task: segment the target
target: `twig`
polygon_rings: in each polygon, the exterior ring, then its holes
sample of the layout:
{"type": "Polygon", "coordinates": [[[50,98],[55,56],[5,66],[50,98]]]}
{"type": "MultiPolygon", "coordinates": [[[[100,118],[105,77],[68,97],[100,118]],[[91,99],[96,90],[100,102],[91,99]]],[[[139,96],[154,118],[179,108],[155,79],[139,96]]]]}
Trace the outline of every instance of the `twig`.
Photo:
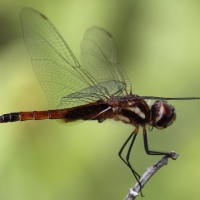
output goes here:
{"type": "MultiPolygon", "coordinates": [[[[143,188],[144,186],[148,181],[159,169],[165,165],[167,165],[168,161],[169,157],[170,158],[169,156],[165,156],[163,157],[157,162],[152,166],[148,168],[147,169],[145,173],[144,173],[140,179],[141,187],[143,188]]],[[[141,190],[141,189],[138,183],[136,183],[134,187],[130,189],[128,194],[127,195],[124,200],[134,200],[138,195],[138,194],[141,190]]],[[[178,154],[173,151],[172,150],[171,154],[171,158],[175,160],[178,156],[178,154]]]]}

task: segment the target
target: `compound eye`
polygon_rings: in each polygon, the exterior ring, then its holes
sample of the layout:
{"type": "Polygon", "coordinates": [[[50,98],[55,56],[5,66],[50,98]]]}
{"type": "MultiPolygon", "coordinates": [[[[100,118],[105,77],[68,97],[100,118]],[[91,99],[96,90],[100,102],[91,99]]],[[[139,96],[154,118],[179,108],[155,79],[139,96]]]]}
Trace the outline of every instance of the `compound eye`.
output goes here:
{"type": "Polygon", "coordinates": [[[152,115],[153,121],[153,126],[159,129],[162,129],[167,127],[168,126],[169,126],[175,121],[176,117],[175,108],[171,105],[167,104],[167,102],[163,101],[155,101],[155,102],[152,107],[152,113],[155,113],[152,115]]]}

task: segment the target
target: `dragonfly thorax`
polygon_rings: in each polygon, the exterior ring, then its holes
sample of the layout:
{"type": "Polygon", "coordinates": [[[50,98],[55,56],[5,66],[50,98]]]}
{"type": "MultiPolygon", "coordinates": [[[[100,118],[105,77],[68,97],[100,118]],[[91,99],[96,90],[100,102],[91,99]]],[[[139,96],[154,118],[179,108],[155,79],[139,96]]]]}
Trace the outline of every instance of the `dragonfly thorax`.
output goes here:
{"type": "Polygon", "coordinates": [[[142,126],[144,127],[145,125],[150,123],[151,115],[151,106],[145,101],[147,100],[141,99],[133,95],[131,99],[131,95],[129,95],[128,98],[123,96],[121,97],[112,98],[112,103],[110,98],[109,103],[112,108],[113,114],[112,112],[112,117],[114,120],[118,120],[124,122],[124,123],[128,123],[138,127],[138,126],[142,126]]]}

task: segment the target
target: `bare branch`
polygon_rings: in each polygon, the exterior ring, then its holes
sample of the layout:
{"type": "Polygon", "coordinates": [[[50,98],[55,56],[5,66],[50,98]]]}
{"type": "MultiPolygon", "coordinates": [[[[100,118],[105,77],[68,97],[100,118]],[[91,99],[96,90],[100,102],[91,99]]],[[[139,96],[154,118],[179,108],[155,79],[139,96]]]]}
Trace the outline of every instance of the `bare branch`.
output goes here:
{"type": "MultiPolygon", "coordinates": [[[[153,175],[161,168],[165,165],[167,165],[168,161],[169,157],[170,158],[169,156],[165,156],[163,157],[157,162],[152,166],[148,168],[147,169],[145,173],[144,173],[140,179],[141,187],[143,188],[144,186],[153,175]]],[[[139,186],[138,182],[137,182],[134,187],[130,189],[128,194],[127,195],[124,200],[134,200],[138,195],[141,190],[140,186],[139,186]]],[[[178,156],[178,154],[173,151],[172,150],[171,154],[171,158],[175,160],[178,156]]]]}

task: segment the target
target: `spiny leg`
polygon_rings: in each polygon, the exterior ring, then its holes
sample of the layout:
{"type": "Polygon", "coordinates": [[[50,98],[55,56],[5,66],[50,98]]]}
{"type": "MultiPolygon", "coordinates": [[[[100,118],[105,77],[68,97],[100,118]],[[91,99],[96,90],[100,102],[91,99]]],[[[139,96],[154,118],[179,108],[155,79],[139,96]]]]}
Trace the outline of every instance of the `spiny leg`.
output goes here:
{"type": "Polygon", "coordinates": [[[173,159],[175,160],[173,153],[169,152],[161,152],[153,151],[149,150],[148,144],[147,133],[145,127],[143,127],[143,132],[144,146],[145,150],[148,155],[164,155],[168,156],[173,159]]]}
{"type": "MultiPolygon", "coordinates": [[[[137,126],[135,129],[127,139],[121,148],[118,154],[121,159],[131,170],[138,183],[140,187],[141,188],[142,188],[141,185],[140,180],[139,182],[140,176],[132,167],[129,161],[130,156],[132,148],[138,132],[139,128],[137,126]],[[127,145],[130,140],[131,140],[131,142],[128,148],[128,150],[126,156],[126,160],[122,157],[122,153],[124,149],[127,145]],[[132,141],[131,139],[132,137],[132,141]]],[[[143,196],[142,191],[141,189],[141,196],[143,196]]]]}

